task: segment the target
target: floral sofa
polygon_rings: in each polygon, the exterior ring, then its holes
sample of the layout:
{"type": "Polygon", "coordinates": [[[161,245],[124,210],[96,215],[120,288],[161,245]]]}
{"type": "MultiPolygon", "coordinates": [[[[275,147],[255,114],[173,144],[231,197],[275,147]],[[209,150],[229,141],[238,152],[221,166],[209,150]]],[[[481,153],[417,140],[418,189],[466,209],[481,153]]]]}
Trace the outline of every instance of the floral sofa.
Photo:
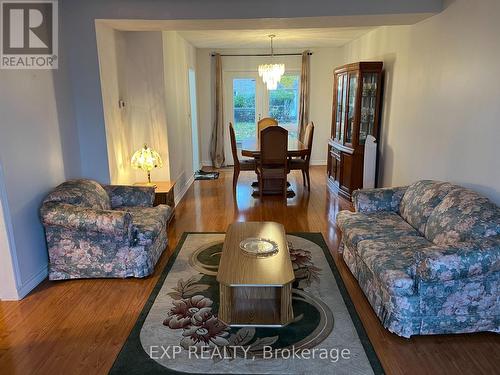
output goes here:
{"type": "Polygon", "coordinates": [[[345,261],[383,325],[392,332],[404,337],[415,335],[457,333],[484,331],[500,332],[500,208],[485,198],[474,192],[450,183],[424,180],[405,187],[359,190],[354,192],[353,201],[356,212],[342,211],[337,215],[337,222],[342,234],[341,250],[345,261]]]}
{"type": "Polygon", "coordinates": [[[153,207],[154,195],[154,187],[116,186],[103,186],[93,180],[79,179],[65,182],[57,187],[44,199],[40,212],[45,231],[49,257],[49,280],[55,280],[80,278],[131,277],[145,277],[152,273],[155,265],[168,243],[167,232],[167,224],[172,212],[171,207],[164,205],[153,207]]]}

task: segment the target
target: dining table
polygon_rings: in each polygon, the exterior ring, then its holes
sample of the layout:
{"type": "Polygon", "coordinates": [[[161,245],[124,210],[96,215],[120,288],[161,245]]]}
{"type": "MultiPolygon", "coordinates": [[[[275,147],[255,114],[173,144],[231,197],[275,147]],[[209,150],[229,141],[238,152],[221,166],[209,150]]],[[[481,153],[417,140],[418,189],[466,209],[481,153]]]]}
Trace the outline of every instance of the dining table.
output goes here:
{"type": "MultiPolygon", "coordinates": [[[[243,140],[241,144],[241,150],[242,156],[256,158],[260,158],[260,144],[259,139],[253,138],[251,139],[243,140]]],[[[307,155],[307,146],[295,137],[288,137],[287,156],[290,157],[301,157],[307,155]]]]}
{"type": "MultiPolygon", "coordinates": [[[[259,159],[261,154],[260,147],[260,141],[257,139],[248,139],[241,142],[241,156],[259,159]]],[[[306,156],[308,150],[306,145],[296,138],[288,136],[287,156],[290,158],[293,157],[301,157],[306,156]]],[[[283,193],[281,189],[273,184],[274,180],[264,181],[263,182],[263,194],[268,195],[275,195],[283,193]]],[[[287,197],[291,197],[295,196],[295,192],[291,189],[288,189],[287,197]]],[[[255,198],[259,196],[259,191],[255,190],[252,194],[255,198]]],[[[254,182],[251,186],[258,187],[258,183],[254,182]]]]}

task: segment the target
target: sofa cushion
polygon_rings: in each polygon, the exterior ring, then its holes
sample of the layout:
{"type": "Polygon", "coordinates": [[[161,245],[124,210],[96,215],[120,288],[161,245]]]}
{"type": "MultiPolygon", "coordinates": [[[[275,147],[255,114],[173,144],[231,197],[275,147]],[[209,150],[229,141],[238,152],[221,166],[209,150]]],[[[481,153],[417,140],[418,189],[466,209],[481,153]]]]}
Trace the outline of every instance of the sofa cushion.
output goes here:
{"type": "Polygon", "coordinates": [[[417,263],[416,274],[419,279],[424,282],[441,282],[487,275],[496,273],[500,277],[500,235],[470,240],[464,242],[460,242],[453,245],[435,245],[422,249],[417,263]]]}
{"type": "Polygon", "coordinates": [[[123,207],[118,210],[130,212],[132,218],[132,228],[134,245],[145,246],[150,246],[156,239],[162,229],[166,228],[168,220],[172,213],[171,207],[166,205],[160,205],[155,207],[123,207]]]}
{"type": "Polygon", "coordinates": [[[404,186],[400,187],[384,188],[361,189],[355,190],[352,194],[352,199],[355,211],[366,213],[380,211],[388,211],[399,212],[401,200],[406,191],[409,186],[404,186]]]}
{"type": "Polygon", "coordinates": [[[112,209],[120,207],[153,207],[155,196],[155,186],[138,186],[116,185],[104,185],[103,187],[107,193],[110,199],[112,209]]]}
{"type": "Polygon", "coordinates": [[[483,237],[488,237],[500,234],[500,208],[495,205],[486,198],[475,192],[464,188],[458,188],[448,194],[434,210],[429,217],[426,228],[425,233],[426,238],[438,245],[450,245],[470,239],[475,239],[483,237]]]}
{"type": "Polygon", "coordinates": [[[366,240],[371,240],[380,239],[393,240],[403,236],[421,236],[418,232],[407,223],[396,213],[385,211],[369,213],[365,213],[345,211],[341,211],[337,216],[337,223],[343,233],[345,243],[352,248],[356,248],[359,241],[366,240]]]}
{"type": "Polygon", "coordinates": [[[401,201],[400,208],[400,215],[411,225],[421,233],[424,234],[426,225],[429,217],[434,209],[450,191],[457,188],[456,186],[446,182],[442,182],[427,180],[422,180],[410,185],[406,191],[401,201]]]}
{"type": "Polygon", "coordinates": [[[78,206],[104,210],[110,210],[111,206],[109,196],[101,185],[96,181],[85,179],[73,179],[65,182],[56,187],[44,200],[43,203],[56,202],[64,203],[78,206]]]}
{"type": "Polygon", "coordinates": [[[388,291],[392,294],[403,295],[412,295],[416,294],[416,286],[415,277],[418,252],[416,250],[434,245],[423,237],[415,236],[403,236],[396,239],[368,240],[363,240],[358,243],[357,248],[357,253],[359,258],[388,291]]]}

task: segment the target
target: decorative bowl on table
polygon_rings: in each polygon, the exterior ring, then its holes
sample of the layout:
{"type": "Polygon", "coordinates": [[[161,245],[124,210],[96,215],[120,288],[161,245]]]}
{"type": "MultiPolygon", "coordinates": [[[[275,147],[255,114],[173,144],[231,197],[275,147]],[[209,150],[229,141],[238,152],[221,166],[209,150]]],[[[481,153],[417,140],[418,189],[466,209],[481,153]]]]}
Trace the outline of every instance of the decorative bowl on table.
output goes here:
{"type": "Polygon", "coordinates": [[[272,256],[278,252],[278,247],[277,243],[271,240],[263,238],[250,237],[245,239],[240,242],[240,247],[243,252],[249,255],[254,256],[261,257],[272,256]]]}

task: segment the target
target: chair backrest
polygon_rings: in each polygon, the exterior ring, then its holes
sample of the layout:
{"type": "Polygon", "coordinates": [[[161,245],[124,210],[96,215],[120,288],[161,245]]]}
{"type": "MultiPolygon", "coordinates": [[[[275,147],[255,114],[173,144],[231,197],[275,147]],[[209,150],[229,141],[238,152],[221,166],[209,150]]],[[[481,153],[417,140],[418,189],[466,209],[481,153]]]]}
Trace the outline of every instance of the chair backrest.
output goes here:
{"type": "Polygon", "coordinates": [[[230,135],[231,148],[234,164],[235,167],[239,167],[239,162],[237,148],[235,133],[234,128],[231,122],[229,123],[230,135]]]}
{"type": "Polygon", "coordinates": [[[306,161],[309,162],[310,160],[312,149],[314,130],[314,123],[310,122],[306,127],[304,138],[304,143],[307,147],[307,153],[305,157],[306,161]]]}
{"type": "Polygon", "coordinates": [[[286,168],[287,160],[288,136],[288,131],[282,127],[276,126],[271,126],[262,131],[260,139],[260,146],[261,156],[260,161],[262,167],[275,167],[277,168],[282,167],[286,168]]]}
{"type": "Polygon", "coordinates": [[[278,122],[276,119],[267,117],[266,118],[262,118],[262,119],[258,121],[258,134],[260,138],[260,132],[266,128],[272,126],[278,126],[278,122]]]}

